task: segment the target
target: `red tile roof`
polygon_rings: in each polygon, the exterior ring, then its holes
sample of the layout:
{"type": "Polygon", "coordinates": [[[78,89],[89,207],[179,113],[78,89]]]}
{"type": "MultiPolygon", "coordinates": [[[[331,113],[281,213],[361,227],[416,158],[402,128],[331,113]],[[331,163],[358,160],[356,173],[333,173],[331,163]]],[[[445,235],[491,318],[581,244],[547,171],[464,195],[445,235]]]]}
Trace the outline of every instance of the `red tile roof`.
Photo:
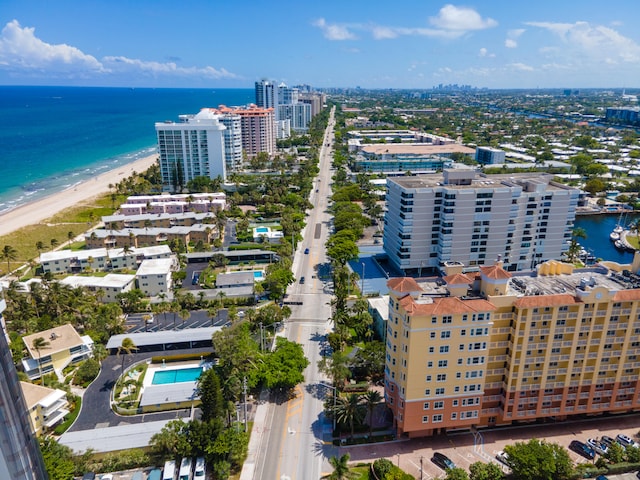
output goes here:
{"type": "Polygon", "coordinates": [[[393,278],[388,280],[387,285],[392,290],[399,292],[411,292],[422,291],[421,287],[418,284],[413,278],[407,277],[402,277],[398,278],[393,278]]]}
{"type": "Polygon", "coordinates": [[[473,283],[474,280],[466,274],[457,273],[452,275],[446,276],[442,279],[449,285],[456,285],[467,284],[473,283]]]}
{"type": "Polygon", "coordinates": [[[490,279],[501,280],[507,280],[512,277],[512,275],[499,266],[495,265],[490,266],[480,266],[480,270],[483,276],[485,276],[490,279]]]}
{"type": "Polygon", "coordinates": [[[629,301],[640,300],[640,290],[636,289],[632,290],[617,291],[614,296],[614,301],[629,301]]]}

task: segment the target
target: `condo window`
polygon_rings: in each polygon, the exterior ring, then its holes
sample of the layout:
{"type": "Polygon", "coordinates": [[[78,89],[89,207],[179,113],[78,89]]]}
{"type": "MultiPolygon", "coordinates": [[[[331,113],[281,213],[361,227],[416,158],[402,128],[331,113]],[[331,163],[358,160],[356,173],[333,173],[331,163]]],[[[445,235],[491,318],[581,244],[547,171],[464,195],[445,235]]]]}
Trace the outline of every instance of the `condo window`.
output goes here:
{"type": "Polygon", "coordinates": [[[423,416],[422,419],[422,423],[429,423],[429,416],[423,416]]]}
{"type": "Polygon", "coordinates": [[[443,416],[440,414],[436,414],[438,415],[433,415],[433,421],[434,423],[438,423],[443,421],[443,416]]]}
{"type": "Polygon", "coordinates": [[[434,402],[434,409],[444,409],[444,402],[442,401],[438,401],[434,402]]]}

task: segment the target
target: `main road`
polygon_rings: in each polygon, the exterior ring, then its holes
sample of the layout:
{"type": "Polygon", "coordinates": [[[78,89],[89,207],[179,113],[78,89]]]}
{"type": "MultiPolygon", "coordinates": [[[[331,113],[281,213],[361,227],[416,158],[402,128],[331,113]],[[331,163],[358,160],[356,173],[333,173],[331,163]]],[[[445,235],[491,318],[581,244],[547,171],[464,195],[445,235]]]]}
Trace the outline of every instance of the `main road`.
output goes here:
{"type": "Polygon", "coordinates": [[[331,288],[325,245],[330,232],[332,218],[328,211],[328,200],[331,194],[331,148],[335,123],[334,114],[332,109],[319,156],[319,173],[309,198],[314,207],[308,211],[307,222],[302,241],[297,247],[292,268],[296,281],[287,291],[287,299],[292,312],[285,331],[287,338],[301,344],[310,363],[304,373],[305,383],[296,387],[294,397],[289,399],[271,398],[265,420],[261,443],[256,458],[256,464],[253,479],[258,480],[266,479],[283,480],[314,480],[331,471],[327,459],[337,454],[337,448],[331,444],[331,424],[323,417],[323,399],[331,394],[330,382],[318,371],[317,364],[321,357],[321,350],[331,326],[331,288]]]}

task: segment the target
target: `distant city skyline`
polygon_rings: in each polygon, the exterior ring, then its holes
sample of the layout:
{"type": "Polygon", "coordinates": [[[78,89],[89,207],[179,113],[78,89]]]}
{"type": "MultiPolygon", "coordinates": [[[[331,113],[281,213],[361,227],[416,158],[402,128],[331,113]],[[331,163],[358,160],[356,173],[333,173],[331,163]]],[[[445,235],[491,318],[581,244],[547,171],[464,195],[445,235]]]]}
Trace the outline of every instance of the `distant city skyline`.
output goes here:
{"type": "Polygon", "coordinates": [[[234,2],[143,0],[133,2],[98,0],[84,3],[72,0],[45,1],[4,0],[0,5],[0,85],[59,85],[80,86],[250,88],[262,77],[291,85],[306,84],[321,88],[340,87],[428,89],[441,84],[465,84],[480,88],[640,88],[640,33],[637,28],[640,12],[634,0],[512,2],[505,0],[470,3],[425,2],[421,0],[408,0],[399,4],[358,0],[302,3],[284,0],[275,5],[267,2],[234,2]]]}

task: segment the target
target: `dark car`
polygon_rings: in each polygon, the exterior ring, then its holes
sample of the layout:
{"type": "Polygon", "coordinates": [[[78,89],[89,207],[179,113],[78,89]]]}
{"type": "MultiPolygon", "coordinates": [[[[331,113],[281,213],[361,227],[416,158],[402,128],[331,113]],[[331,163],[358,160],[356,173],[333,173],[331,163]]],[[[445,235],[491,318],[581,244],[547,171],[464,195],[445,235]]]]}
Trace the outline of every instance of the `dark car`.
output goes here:
{"type": "Polygon", "coordinates": [[[310,251],[309,248],[305,248],[304,253],[305,254],[309,254],[310,251]]]}
{"type": "Polygon", "coordinates": [[[611,446],[615,441],[614,439],[606,435],[601,437],[601,443],[608,445],[606,446],[611,446]]]}
{"type": "Polygon", "coordinates": [[[580,455],[592,461],[595,457],[595,451],[590,447],[584,443],[577,440],[575,440],[570,443],[569,448],[580,455]]]}
{"type": "Polygon", "coordinates": [[[456,468],[455,463],[444,454],[435,451],[432,458],[432,462],[444,470],[452,469],[456,468]]]}
{"type": "Polygon", "coordinates": [[[306,283],[305,282],[305,277],[303,276],[301,277],[300,278],[299,283],[302,284],[306,283]]]}
{"type": "Polygon", "coordinates": [[[95,473],[91,472],[88,472],[83,475],[82,480],[95,480],[96,476],[95,473]]]}

